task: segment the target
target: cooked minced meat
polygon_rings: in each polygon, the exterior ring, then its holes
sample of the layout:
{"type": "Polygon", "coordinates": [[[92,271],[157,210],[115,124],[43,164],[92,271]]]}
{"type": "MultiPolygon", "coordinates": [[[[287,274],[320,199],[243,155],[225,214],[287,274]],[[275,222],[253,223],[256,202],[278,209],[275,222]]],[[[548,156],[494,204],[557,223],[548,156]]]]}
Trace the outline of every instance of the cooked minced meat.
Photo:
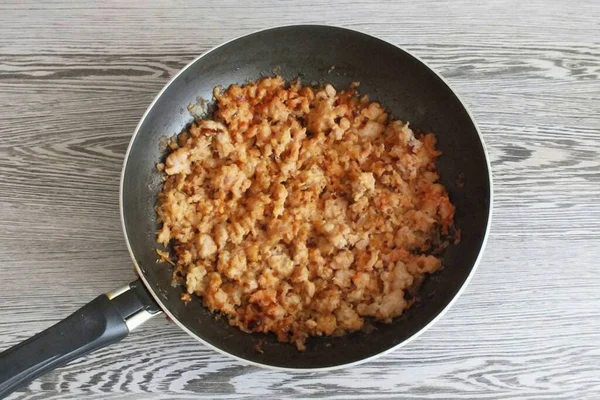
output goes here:
{"type": "Polygon", "coordinates": [[[293,342],[301,351],[310,335],[339,335],[362,329],[366,316],[388,323],[412,305],[406,294],[427,274],[440,269],[441,259],[432,254],[452,229],[454,210],[444,186],[438,183],[435,160],[441,153],[435,150],[436,139],[432,133],[415,135],[407,123],[391,119],[379,103],[358,97],[355,84],[339,93],[330,84],[318,90],[294,82],[287,87],[280,76],[241,86],[233,85],[223,93],[215,90],[217,108],[212,120],[199,120],[172,140],[169,154],[162,168],[166,175],[157,210],[162,226],[158,234],[158,243],[172,245],[177,274],[184,276],[187,293],[199,295],[209,309],[226,315],[230,323],[247,332],[274,332],[281,342],[293,342]]]}

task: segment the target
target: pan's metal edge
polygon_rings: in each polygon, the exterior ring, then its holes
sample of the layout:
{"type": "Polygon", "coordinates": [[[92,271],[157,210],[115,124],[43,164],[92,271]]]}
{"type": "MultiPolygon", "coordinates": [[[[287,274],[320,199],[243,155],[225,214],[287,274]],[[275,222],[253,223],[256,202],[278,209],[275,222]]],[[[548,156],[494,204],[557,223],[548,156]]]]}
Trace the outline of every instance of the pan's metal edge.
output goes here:
{"type": "Polygon", "coordinates": [[[148,107],[137,125],[131,138],[124,158],[120,181],[119,198],[119,206],[122,229],[129,253],[139,277],[144,283],[146,287],[165,314],[183,330],[191,336],[208,347],[218,352],[248,364],[277,371],[300,372],[323,372],[337,370],[369,362],[392,352],[408,344],[417,338],[439,320],[454,304],[467,287],[479,265],[488,240],[491,227],[493,204],[493,189],[492,172],[489,154],[478,125],[471,112],[463,100],[443,77],[420,58],[412,53],[390,42],[385,42],[401,50],[417,60],[432,72],[446,85],[459,101],[473,123],[479,136],[486,160],[489,178],[490,192],[488,215],[488,220],[484,237],[478,256],[468,276],[456,294],[441,312],[420,330],[399,344],[373,356],[353,362],[329,367],[317,368],[293,368],[274,366],[253,361],[231,354],[205,341],[192,332],[171,313],[166,308],[147,280],[137,262],[129,241],[124,219],[123,196],[123,185],[126,167],[129,155],[140,128],[147,116],[158,100],[168,88],[182,73],[199,60],[217,49],[239,39],[258,33],[280,28],[298,26],[318,26],[334,28],[355,32],[383,41],[375,36],[356,30],[334,25],[310,24],[290,24],[266,28],[239,36],[212,48],[190,62],[177,73],[171,79],[160,91],[148,107]]]}

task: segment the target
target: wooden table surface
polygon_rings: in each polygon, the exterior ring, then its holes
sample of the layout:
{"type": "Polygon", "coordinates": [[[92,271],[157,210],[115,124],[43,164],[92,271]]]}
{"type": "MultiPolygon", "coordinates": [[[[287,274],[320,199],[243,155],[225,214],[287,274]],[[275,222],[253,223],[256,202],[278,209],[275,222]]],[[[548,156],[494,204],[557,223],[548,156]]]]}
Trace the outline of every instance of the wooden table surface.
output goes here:
{"type": "Polygon", "coordinates": [[[494,216],[488,245],[477,273],[462,297],[439,322],[412,343],[377,360],[360,366],[329,373],[284,373],[247,366],[202,346],[164,318],[156,318],[122,342],[52,372],[11,395],[11,399],[325,398],[462,399],[600,399],[600,24],[600,1],[550,1],[544,0],[389,2],[362,0],[339,6],[332,0],[289,2],[280,0],[242,1],[107,1],[1,1],[0,7],[0,350],[10,346],[58,321],[88,300],[135,278],[119,222],[118,193],[121,165],[130,136],[149,103],[171,76],[196,56],[229,39],[269,26],[302,22],[335,24],[368,32],[414,52],[442,74],[468,103],[483,133],[491,158],[495,188],[494,216]]]}

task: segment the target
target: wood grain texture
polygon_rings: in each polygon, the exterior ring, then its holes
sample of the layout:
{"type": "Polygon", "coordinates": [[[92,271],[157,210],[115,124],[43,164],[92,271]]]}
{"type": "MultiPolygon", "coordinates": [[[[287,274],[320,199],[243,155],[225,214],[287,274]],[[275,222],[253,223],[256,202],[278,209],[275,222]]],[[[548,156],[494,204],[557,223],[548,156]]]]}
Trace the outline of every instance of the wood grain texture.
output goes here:
{"type": "Polygon", "coordinates": [[[594,0],[573,2],[532,0],[395,2],[351,1],[339,8],[333,0],[293,2],[279,0],[186,2],[182,1],[52,1],[5,1],[0,3],[0,298],[0,350],[10,346],[56,322],[99,293],[112,289],[135,277],[120,229],[118,210],[118,179],[128,140],[144,110],[171,75],[202,52],[228,39],[269,26],[302,22],[338,24],[371,33],[412,51],[444,75],[468,105],[480,125],[492,160],[495,188],[494,220],[488,246],[475,277],[460,300],[438,323],[412,343],[371,363],[331,373],[283,373],[246,366],[201,345],[160,316],[122,342],[48,374],[13,394],[9,399],[193,399],[325,398],[342,399],[600,399],[600,72],[600,3],[594,0]]]}

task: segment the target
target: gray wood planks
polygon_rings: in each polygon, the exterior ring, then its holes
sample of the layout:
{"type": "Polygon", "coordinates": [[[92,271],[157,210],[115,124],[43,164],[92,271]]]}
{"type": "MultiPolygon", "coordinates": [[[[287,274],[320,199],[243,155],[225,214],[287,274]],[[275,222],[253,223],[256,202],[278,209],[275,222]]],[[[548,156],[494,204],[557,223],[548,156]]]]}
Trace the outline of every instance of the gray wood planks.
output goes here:
{"type": "Polygon", "coordinates": [[[371,33],[411,50],[444,75],[470,107],[483,132],[492,161],[495,184],[494,219],[489,243],[478,272],[460,300],[436,325],[407,346],[368,364],[330,373],[284,373],[249,367],[209,350],[159,316],[121,343],[82,359],[39,379],[12,395],[10,399],[89,399],[240,398],[312,398],[579,399],[600,397],[600,168],[600,2],[497,1],[492,4],[470,1],[395,2],[353,1],[341,7],[335,2],[261,0],[251,4],[232,1],[187,2],[179,1],[110,2],[54,0],[0,3],[0,320],[0,350],[10,346],[59,320],[99,293],[113,289],[134,277],[120,227],[118,211],[118,186],[121,164],[128,140],[144,110],[171,75],[196,56],[227,39],[269,26],[302,22],[338,24],[371,33]]]}

